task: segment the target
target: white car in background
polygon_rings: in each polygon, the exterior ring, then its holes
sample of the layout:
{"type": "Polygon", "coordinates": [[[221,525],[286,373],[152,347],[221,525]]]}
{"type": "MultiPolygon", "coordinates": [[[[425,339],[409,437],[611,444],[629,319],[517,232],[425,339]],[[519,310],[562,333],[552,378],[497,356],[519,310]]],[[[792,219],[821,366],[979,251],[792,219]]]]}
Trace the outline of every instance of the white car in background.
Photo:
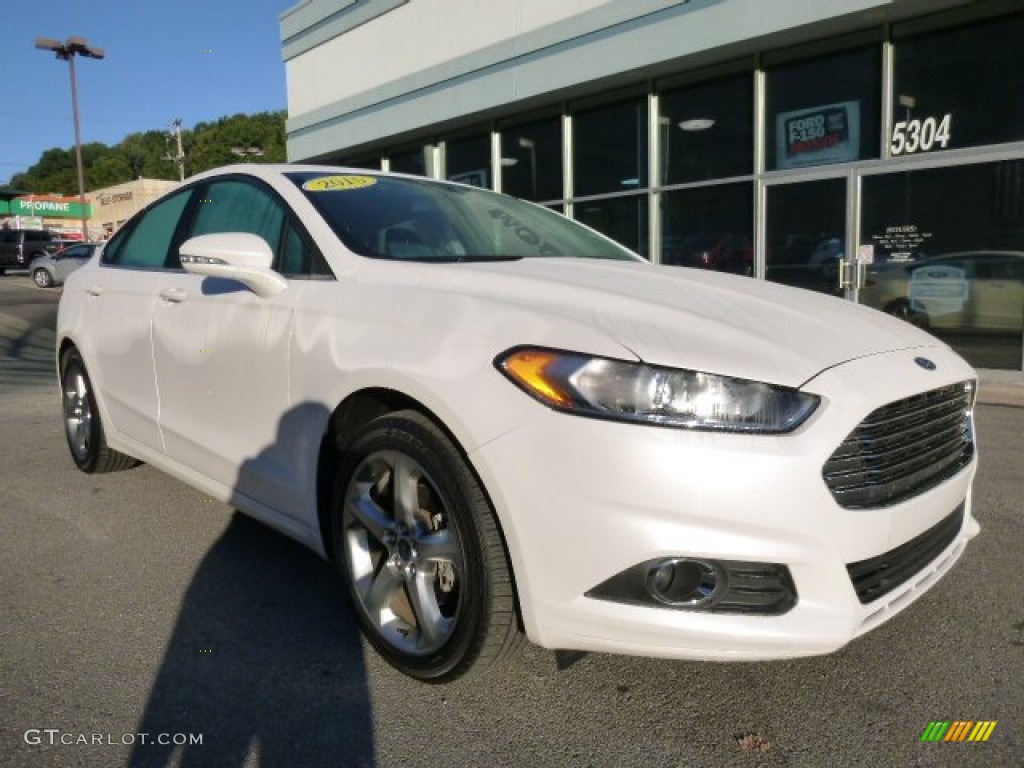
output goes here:
{"type": "Polygon", "coordinates": [[[87,473],[123,469],[143,460],[271,525],[337,563],[367,638],[392,665],[419,680],[442,681],[485,668],[527,637],[540,646],[691,659],[773,659],[831,652],[889,619],[937,584],[979,529],[972,512],[974,371],[948,347],[906,323],[840,300],[737,276],[651,265],[605,238],[542,207],[470,187],[409,177],[325,167],[244,165],[199,175],[132,218],[96,258],[70,276],[60,303],[57,338],[65,430],[74,462],[87,473]]]}
{"type": "Polygon", "coordinates": [[[1020,334],[1024,326],[1024,253],[1013,251],[978,250],[946,254],[905,263],[892,263],[870,268],[860,299],[863,303],[933,330],[1020,334]]]}

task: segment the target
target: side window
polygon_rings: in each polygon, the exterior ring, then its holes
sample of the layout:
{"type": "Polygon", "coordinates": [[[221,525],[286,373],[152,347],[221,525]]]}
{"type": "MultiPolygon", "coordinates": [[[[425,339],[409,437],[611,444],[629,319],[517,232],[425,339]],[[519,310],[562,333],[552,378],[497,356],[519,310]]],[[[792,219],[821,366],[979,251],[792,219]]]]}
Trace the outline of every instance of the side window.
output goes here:
{"type": "Polygon", "coordinates": [[[60,254],[60,258],[88,258],[91,254],[91,248],[88,246],[73,246],[69,247],[60,254]]]}
{"type": "Polygon", "coordinates": [[[284,276],[297,278],[312,277],[329,277],[334,275],[318,250],[309,240],[307,236],[293,223],[289,221],[283,245],[279,269],[284,276]]]}
{"type": "Polygon", "coordinates": [[[145,212],[135,224],[113,240],[104,251],[102,259],[103,263],[136,268],[164,268],[167,264],[169,249],[181,216],[192,193],[191,189],[179,192],[160,202],[145,212]]]}
{"type": "Polygon", "coordinates": [[[305,234],[289,218],[284,204],[267,191],[252,183],[235,179],[214,182],[205,189],[196,206],[194,222],[189,236],[226,232],[243,232],[263,237],[274,253],[273,268],[287,277],[298,278],[332,274],[318,251],[305,234]]]}
{"type": "Polygon", "coordinates": [[[226,180],[213,183],[206,187],[197,204],[195,217],[190,236],[229,232],[242,232],[257,235],[263,238],[274,252],[276,263],[280,254],[281,236],[285,221],[285,213],[281,205],[267,192],[252,184],[237,180],[226,180]]]}

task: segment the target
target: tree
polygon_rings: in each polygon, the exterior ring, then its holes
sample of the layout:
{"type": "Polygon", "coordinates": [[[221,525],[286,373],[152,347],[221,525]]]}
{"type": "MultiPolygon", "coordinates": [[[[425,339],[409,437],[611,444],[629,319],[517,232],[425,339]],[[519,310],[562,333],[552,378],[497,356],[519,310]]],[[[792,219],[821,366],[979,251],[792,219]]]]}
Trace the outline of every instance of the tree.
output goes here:
{"type": "MultiPolygon", "coordinates": [[[[285,138],[285,111],[277,111],[248,115],[240,114],[222,118],[210,123],[201,123],[182,133],[186,157],[186,170],[189,175],[239,161],[231,148],[256,147],[262,151],[262,155],[247,157],[250,162],[277,163],[286,161],[285,138]]],[[[87,190],[99,189],[127,182],[140,177],[174,180],[178,178],[176,165],[167,157],[177,149],[170,146],[168,133],[158,130],[130,134],[112,148],[98,142],[82,145],[83,167],[87,190]]],[[[24,172],[11,177],[9,187],[35,194],[55,193],[74,197],[78,192],[75,152],[73,147],[69,149],[53,148],[45,151],[37,163],[24,172]]]]}

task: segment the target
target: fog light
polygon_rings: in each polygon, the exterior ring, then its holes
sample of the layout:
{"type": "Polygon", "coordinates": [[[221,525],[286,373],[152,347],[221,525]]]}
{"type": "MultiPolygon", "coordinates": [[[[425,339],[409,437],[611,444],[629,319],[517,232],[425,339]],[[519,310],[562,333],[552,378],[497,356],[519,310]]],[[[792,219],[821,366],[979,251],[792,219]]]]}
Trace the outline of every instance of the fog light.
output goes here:
{"type": "Polygon", "coordinates": [[[646,587],[650,595],[659,602],[672,606],[698,607],[711,602],[719,588],[721,580],[718,570],[714,564],[706,561],[687,558],[674,558],[656,562],[647,572],[646,587]]]}
{"type": "Polygon", "coordinates": [[[586,592],[586,597],[667,609],[724,614],[779,615],[786,613],[796,604],[798,598],[794,582],[787,566],[783,564],[722,560],[677,556],[644,561],[619,572],[586,592]]]}

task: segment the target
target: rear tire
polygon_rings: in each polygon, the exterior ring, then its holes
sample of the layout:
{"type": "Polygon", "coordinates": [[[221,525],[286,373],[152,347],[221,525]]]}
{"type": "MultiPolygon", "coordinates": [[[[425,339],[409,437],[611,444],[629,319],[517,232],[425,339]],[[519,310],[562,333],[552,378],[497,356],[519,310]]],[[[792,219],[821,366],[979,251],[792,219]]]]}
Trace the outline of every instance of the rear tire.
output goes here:
{"type": "Polygon", "coordinates": [[[420,681],[439,683],[484,670],[517,648],[521,641],[511,569],[494,513],[476,477],[454,444],[434,423],[415,411],[400,411],[370,421],[343,452],[339,464],[332,507],[333,546],[336,563],[364,633],[371,644],[394,668],[420,681]]]}
{"type": "Polygon", "coordinates": [[[61,385],[65,434],[73,460],[80,470],[90,474],[111,472],[130,468],[138,464],[137,460],[108,447],[92,387],[91,382],[78,349],[70,348],[61,355],[61,385]]]}

